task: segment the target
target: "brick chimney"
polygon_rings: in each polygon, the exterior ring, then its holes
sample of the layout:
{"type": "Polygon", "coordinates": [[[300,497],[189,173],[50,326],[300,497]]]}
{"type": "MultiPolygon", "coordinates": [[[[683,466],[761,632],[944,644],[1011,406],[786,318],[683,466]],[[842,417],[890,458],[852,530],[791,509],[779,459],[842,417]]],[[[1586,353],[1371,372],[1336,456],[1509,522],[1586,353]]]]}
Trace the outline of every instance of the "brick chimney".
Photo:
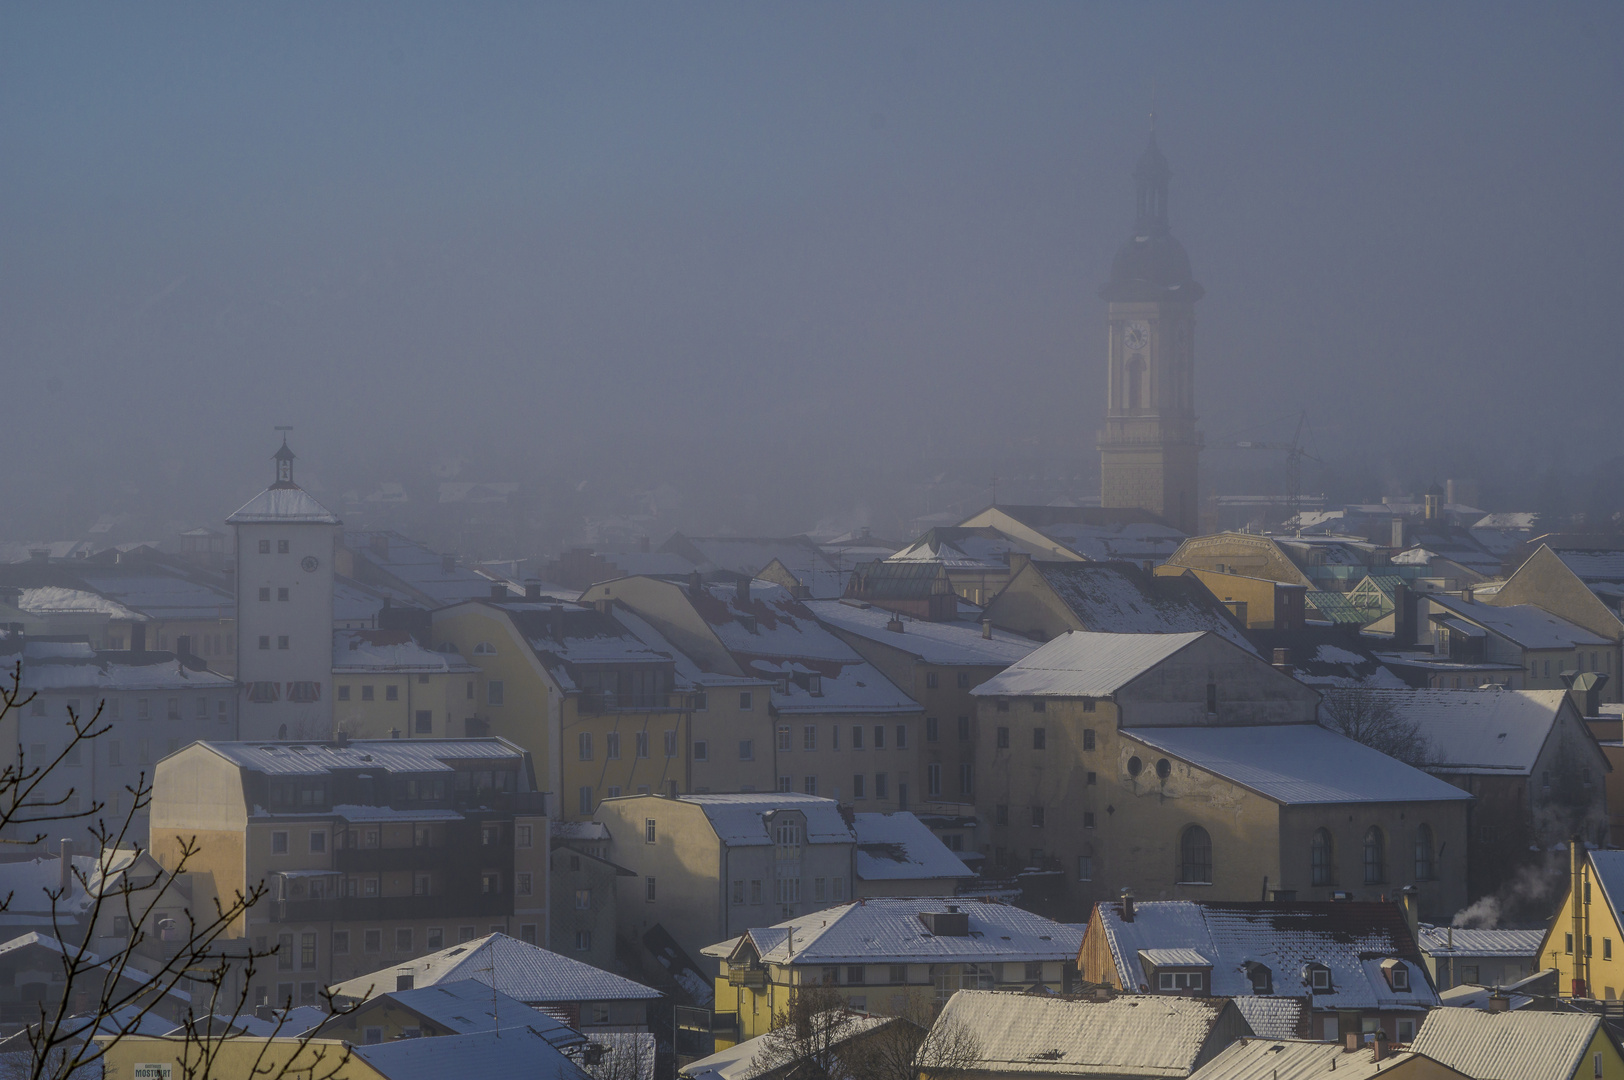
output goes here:
{"type": "Polygon", "coordinates": [[[1134,923],[1134,897],[1131,889],[1124,887],[1121,891],[1121,916],[1124,923],[1134,923]]]}

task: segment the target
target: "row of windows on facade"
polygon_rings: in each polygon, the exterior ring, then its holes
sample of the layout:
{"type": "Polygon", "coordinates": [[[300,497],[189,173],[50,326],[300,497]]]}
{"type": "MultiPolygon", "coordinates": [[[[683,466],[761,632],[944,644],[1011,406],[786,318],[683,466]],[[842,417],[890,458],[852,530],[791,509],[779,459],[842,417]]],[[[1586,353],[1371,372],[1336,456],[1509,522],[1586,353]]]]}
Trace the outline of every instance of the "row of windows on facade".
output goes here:
{"type": "MultiPolygon", "coordinates": [[[[1311,839],[1311,884],[1318,886],[1335,886],[1338,882],[1335,838],[1328,828],[1319,828],[1311,839]]],[[[1373,825],[1366,830],[1362,840],[1363,881],[1367,884],[1380,884],[1388,881],[1388,839],[1383,829],[1373,825]]],[[[1412,839],[1413,876],[1416,881],[1431,880],[1438,876],[1437,855],[1433,832],[1429,824],[1420,823],[1415,828],[1412,839]]]]}
{"type": "MultiPolygon", "coordinates": [[[[597,805],[594,799],[594,788],[590,786],[580,786],[578,793],[579,814],[588,815],[593,813],[597,805]]],[[[610,785],[604,788],[604,798],[609,799],[623,797],[623,788],[618,785],[610,785]]],[[[678,781],[672,779],[664,784],[666,794],[674,798],[679,792],[678,781]]],[[[653,793],[651,785],[642,784],[635,786],[635,795],[648,795],[653,793]]]]}
{"type": "MultiPolygon", "coordinates": [[[[517,790],[518,773],[513,769],[464,769],[457,770],[449,780],[443,775],[387,774],[374,778],[374,793],[399,802],[443,800],[452,792],[465,798],[513,792],[517,790]]],[[[269,797],[274,810],[307,811],[329,805],[332,785],[326,779],[270,780],[269,797]]]]}
{"type": "MultiPolygon", "coordinates": [[[[980,964],[968,963],[957,965],[915,965],[926,968],[927,974],[922,982],[952,981],[954,989],[993,989],[998,983],[1029,985],[1045,981],[1043,961],[980,964]]],[[[823,966],[817,980],[823,985],[913,985],[916,981],[910,975],[910,965],[905,964],[823,966]]]]}
{"type": "MultiPolygon", "coordinates": [[[[764,903],[764,882],[760,879],[736,879],[731,882],[731,901],[733,905],[759,905],[764,903]]],[[[846,880],[842,877],[825,878],[816,876],[812,882],[812,899],[814,903],[843,902],[846,898],[846,880]]],[[[799,877],[785,877],[773,879],[774,902],[780,904],[795,904],[802,900],[803,879],[799,877]]]]}
{"type": "MultiPolygon", "coordinates": [[[[106,747],[106,764],[110,766],[123,766],[124,742],[118,739],[94,740],[85,739],[65,746],[60,755],[62,766],[77,768],[95,762],[97,744],[106,747]]],[[[28,760],[32,763],[43,763],[53,759],[49,743],[31,743],[28,748],[28,760]]],[[[153,758],[151,740],[140,739],[136,741],[136,764],[145,765],[150,764],[153,758]]],[[[166,753],[173,753],[181,747],[183,739],[176,737],[168,739],[166,753]]]]}
{"type": "MultiPolygon", "coordinates": [[[[99,700],[92,708],[100,708],[100,720],[113,721],[131,718],[144,721],[154,719],[160,715],[169,720],[185,720],[189,711],[191,719],[207,721],[212,717],[219,722],[228,722],[230,707],[228,699],[189,695],[191,703],[189,707],[180,695],[161,698],[140,697],[127,700],[116,696],[99,700]]],[[[75,716],[84,717],[81,699],[75,698],[50,700],[37,694],[30,704],[30,715],[36,717],[56,715],[60,711],[70,712],[75,716]]]]}
{"type": "MultiPolygon", "coordinates": [[[[253,704],[267,704],[282,700],[284,693],[284,687],[282,683],[274,681],[255,681],[247,683],[247,698],[253,704]]],[[[322,695],[322,683],[314,681],[288,681],[285,686],[286,700],[295,703],[311,703],[320,702],[322,695]]]]}
{"type": "MultiPolygon", "coordinates": [[[[445,947],[446,932],[444,927],[429,927],[423,933],[423,949],[417,949],[417,931],[410,927],[400,927],[389,934],[382,928],[363,929],[359,933],[360,952],[371,954],[383,953],[386,942],[393,946],[392,951],[414,957],[423,953],[439,951],[445,947]]],[[[317,970],[319,961],[319,933],[314,931],[278,934],[274,945],[279,971],[317,970]]],[[[351,930],[331,930],[329,948],[333,956],[351,955],[354,942],[351,930]]],[[[456,928],[457,944],[467,943],[480,934],[477,926],[465,925],[456,928]]],[[[537,924],[520,924],[520,939],[530,944],[537,944],[537,924]]],[[[266,951],[272,946],[264,935],[256,938],[256,950],[266,951]]],[[[507,929],[503,924],[490,924],[487,933],[506,933],[507,929]]]]}
{"type": "MultiPolygon", "coordinates": [[[[1584,667],[1587,653],[1577,651],[1574,655],[1574,663],[1585,670],[1593,672],[1610,673],[1611,667],[1611,652],[1593,652],[1588,653],[1588,667],[1584,667]]],[[[1540,670],[1543,663],[1543,678],[1552,679],[1552,662],[1549,657],[1542,660],[1536,658],[1530,661],[1529,675],[1532,679],[1541,677],[1540,670]]],[[[1556,675],[1561,676],[1563,669],[1559,658],[1556,675]]]]}
{"type": "MultiPolygon", "coordinates": [[[[336,830],[333,835],[334,843],[339,850],[374,849],[381,847],[381,829],[376,826],[358,829],[336,830]]],[[[422,823],[412,826],[412,847],[443,847],[448,835],[444,829],[422,823]]],[[[317,828],[309,830],[306,835],[307,850],[311,853],[320,854],[328,852],[328,829],[317,828]]],[[[290,854],[291,831],[287,830],[273,830],[270,835],[272,855],[290,854]]],[[[514,848],[532,848],[534,841],[534,830],[531,824],[517,824],[513,826],[514,848]]],[[[482,847],[500,846],[502,830],[500,825],[488,824],[481,827],[480,838],[482,847]]]]}
{"type": "MultiPolygon", "coordinates": [[[[290,554],[290,541],[287,539],[279,539],[275,541],[276,554],[290,554]]],[[[272,542],[270,539],[260,539],[258,542],[258,554],[270,554],[272,542]]]]}
{"type": "MultiPolygon", "coordinates": [[[[352,701],[352,684],[344,683],[336,685],[335,690],[338,702],[352,701]]],[[[360,695],[359,700],[369,702],[376,700],[376,688],[374,684],[359,684],[360,695]]],[[[384,700],[394,702],[400,700],[400,684],[384,684],[384,700]]],[[[467,700],[475,700],[475,685],[473,680],[466,681],[465,696],[467,700]]],[[[419,674],[416,681],[420,684],[429,684],[431,680],[429,674],[419,674]]]]}
{"type": "MultiPolygon", "coordinates": [[[[318,900],[383,897],[381,878],[375,875],[341,876],[335,874],[331,876],[317,876],[287,879],[285,894],[277,894],[273,898],[283,900],[318,900]]],[[[444,891],[444,882],[431,872],[416,872],[413,876],[411,896],[440,896],[444,891]]],[[[480,894],[495,896],[504,894],[503,874],[494,868],[480,871],[480,894]]],[[[533,873],[516,872],[512,881],[514,896],[525,897],[534,895],[533,873]]]]}

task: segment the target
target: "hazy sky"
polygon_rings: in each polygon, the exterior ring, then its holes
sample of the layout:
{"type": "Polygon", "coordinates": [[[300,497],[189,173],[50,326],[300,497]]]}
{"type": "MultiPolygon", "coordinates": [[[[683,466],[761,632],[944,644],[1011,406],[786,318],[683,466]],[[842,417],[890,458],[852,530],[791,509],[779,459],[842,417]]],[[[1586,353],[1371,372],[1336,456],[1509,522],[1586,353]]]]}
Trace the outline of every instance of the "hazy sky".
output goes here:
{"type": "Polygon", "coordinates": [[[391,4],[0,5],[0,364],[6,389],[1,490],[18,533],[52,503],[141,492],[195,488],[221,503],[263,481],[273,424],[291,423],[306,467],[334,484],[465,454],[494,478],[521,465],[562,477],[720,488],[810,478],[837,492],[843,475],[1023,453],[1089,462],[1103,407],[1104,305],[1094,293],[1132,220],[1131,168],[1143,145],[1152,84],[1173,177],[1172,221],[1208,294],[1198,307],[1198,405],[1209,440],[1303,409],[1319,456],[1405,476],[1582,463],[1618,453],[1624,387],[1624,4],[1437,3],[391,4]]]}

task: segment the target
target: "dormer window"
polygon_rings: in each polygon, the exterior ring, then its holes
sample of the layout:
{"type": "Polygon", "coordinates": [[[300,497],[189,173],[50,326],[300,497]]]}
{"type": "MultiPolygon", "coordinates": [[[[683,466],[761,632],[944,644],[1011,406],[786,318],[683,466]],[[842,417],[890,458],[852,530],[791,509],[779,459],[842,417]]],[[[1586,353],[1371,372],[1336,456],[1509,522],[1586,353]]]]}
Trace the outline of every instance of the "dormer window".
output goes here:
{"type": "Polygon", "coordinates": [[[1391,990],[1397,993],[1409,993],[1411,989],[1410,971],[1406,963],[1397,959],[1389,959],[1382,962],[1382,970],[1391,990]]]}
{"type": "Polygon", "coordinates": [[[1264,996],[1272,994],[1272,971],[1266,966],[1260,963],[1249,962],[1245,965],[1247,974],[1254,995],[1264,996]]]}
{"type": "Polygon", "coordinates": [[[1177,992],[1181,991],[1200,992],[1204,989],[1204,974],[1200,971],[1179,972],[1160,971],[1158,975],[1158,989],[1164,992],[1177,992]]]}
{"type": "Polygon", "coordinates": [[[1303,970],[1304,981],[1313,993],[1329,992],[1332,988],[1331,974],[1327,966],[1317,963],[1308,963],[1303,970]]]}

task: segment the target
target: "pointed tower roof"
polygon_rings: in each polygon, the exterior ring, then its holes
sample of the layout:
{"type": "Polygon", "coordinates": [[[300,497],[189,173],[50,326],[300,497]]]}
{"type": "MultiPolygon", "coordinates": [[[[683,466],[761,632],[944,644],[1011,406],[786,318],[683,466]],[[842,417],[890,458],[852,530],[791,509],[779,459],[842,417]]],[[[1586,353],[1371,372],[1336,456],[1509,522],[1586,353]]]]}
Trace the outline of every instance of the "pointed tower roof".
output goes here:
{"type": "Polygon", "coordinates": [[[338,525],[341,520],[293,482],[292,464],[296,456],[290,448],[284,435],[282,446],[272,455],[275,466],[273,484],[225,519],[230,524],[257,523],[308,523],[338,525]]]}
{"type": "Polygon", "coordinates": [[[1134,170],[1137,209],[1133,235],[1118,251],[1113,261],[1110,280],[1100,289],[1100,296],[1109,301],[1148,302],[1179,300],[1192,303],[1204,295],[1204,290],[1193,278],[1187,253],[1180,242],[1172,236],[1168,221],[1168,192],[1171,169],[1157,142],[1153,114],[1148,142],[1134,170]]]}

